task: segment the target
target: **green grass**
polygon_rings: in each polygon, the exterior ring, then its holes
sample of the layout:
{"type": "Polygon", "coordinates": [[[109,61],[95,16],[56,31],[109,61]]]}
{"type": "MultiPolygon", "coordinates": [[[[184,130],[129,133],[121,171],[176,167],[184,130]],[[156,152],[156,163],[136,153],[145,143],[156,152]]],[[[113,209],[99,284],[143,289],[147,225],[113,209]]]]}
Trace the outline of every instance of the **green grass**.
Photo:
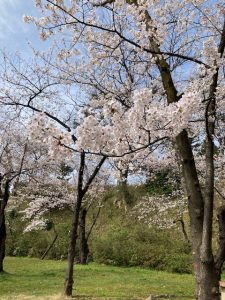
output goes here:
{"type": "MultiPolygon", "coordinates": [[[[74,293],[81,299],[145,299],[151,294],[167,294],[180,296],[177,300],[191,299],[194,293],[194,280],[192,275],[186,275],[174,274],[158,271],[136,268],[127,268],[99,265],[92,263],[86,266],[75,265],[75,289],[74,293]]],[[[62,295],[64,276],[65,274],[66,262],[49,260],[43,261],[31,258],[21,258],[7,257],[5,261],[5,267],[6,273],[0,274],[0,299],[63,299],[62,295]]]]}

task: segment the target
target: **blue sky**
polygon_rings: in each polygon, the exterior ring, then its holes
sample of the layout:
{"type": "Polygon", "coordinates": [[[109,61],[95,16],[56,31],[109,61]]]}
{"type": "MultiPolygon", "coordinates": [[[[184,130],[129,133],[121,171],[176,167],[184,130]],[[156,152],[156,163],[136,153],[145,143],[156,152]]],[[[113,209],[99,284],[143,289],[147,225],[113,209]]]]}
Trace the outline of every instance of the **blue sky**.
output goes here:
{"type": "Polygon", "coordinates": [[[37,15],[38,12],[34,5],[34,0],[0,0],[0,47],[1,49],[11,53],[18,51],[21,53],[24,58],[31,56],[31,51],[28,45],[29,40],[35,47],[40,49],[45,47],[44,43],[39,38],[38,32],[34,25],[24,23],[22,19],[23,15],[37,15]]]}

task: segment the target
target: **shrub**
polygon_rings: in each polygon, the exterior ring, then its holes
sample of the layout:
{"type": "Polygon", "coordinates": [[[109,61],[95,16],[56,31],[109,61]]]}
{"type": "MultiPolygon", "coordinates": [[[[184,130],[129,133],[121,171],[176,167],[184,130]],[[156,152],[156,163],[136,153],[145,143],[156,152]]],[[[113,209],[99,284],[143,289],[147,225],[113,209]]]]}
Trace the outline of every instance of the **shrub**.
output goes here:
{"type": "Polygon", "coordinates": [[[173,272],[184,273],[190,273],[192,265],[190,251],[189,247],[180,239],[174,239],[172,233],[168,231],[167,232],[151,229],[150,230],[147,226],[133,225],[133,228],[129,227],[124,227],[118,224],[117,226],[111,226],[110,229],[101,236],[92,241],[93,257],[96,262],[115,265],[132,266],[140,266],[173,272]]]}

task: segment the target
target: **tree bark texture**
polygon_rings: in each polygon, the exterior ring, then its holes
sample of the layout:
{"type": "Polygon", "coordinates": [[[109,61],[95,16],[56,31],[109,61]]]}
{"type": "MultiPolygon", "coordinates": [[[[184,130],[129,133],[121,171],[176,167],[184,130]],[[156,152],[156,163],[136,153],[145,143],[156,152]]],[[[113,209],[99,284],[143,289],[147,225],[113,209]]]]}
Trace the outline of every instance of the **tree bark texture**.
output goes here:
{"type": "Polygon", "coordinates": [[[65,295],[70,297],[71,295],[72,297],[73,283],[73,277],[74,263],[75,255],[76,243],[78,234],[79,216],[82,202],[84,194],[82,189],[83,185],[83,177],[85,162],[85,154],[83,151],[80,155],[80,164],[78,176],[77,196],[76,203],[73,216],[73,221],[71,229],[69,245],[68,254],[68,263],[65,282],[65,295]]]}
{"type": "Polygon", "coordinates": [[[84,172],[85,162],[85,153],[81,151],[80,158],[80,163],[78,175],[77,194],[77,196],[74,210],[70,236],[68,251],[68,262],[65,281],[64,286],[64,292],[65,296],[71,297],[72,295],[74,279],[73,277],[74,269],[74,265],[76,246],[78,234],[78,230],[80,213],[83,199],[88,189],[98,173],[101,167],[106,159],[106,157],[103,157],[97,165],[87,182],[85,186],[83,187],[84,172]]]}
{"type": "Polygon", "coordinates": [[[225,206],[221,206],[218,210],[217,215],[219,231],[219,245],[218,250],[215,257],[215,265],[218,279],[220,280],[221,278],[222,267],[225,260],[225,206]]]}
{"type": "Polygon", "coordinates": [[[80,263],[83,264],[87,264],[89,251],[88,243],[86,235],[86,221],[87,211],[84,207],[81,212],[80,221],[80,256],[80,263]]]}
{"type": "MultiPolygon", "coordinates": [[[[4,270],[4,269],[3,265],[5,256],[6,240],[7,233],[6,232],[5,213],[5,209],[7,205],[9,197],[10,182],[11,181],[7,180],[2,191],[2,186],[1,189],[0,194],[1,199],[0,204],[0,272],[3,272],[4,270]]],[[[0,177],[0,185],[2,185],[2,177],[0,177]]]]}
{"type": "MultiPolygon", "coordinates": [[[[216,268],[212,251],[212,228],[213,212],[214,190],[214,145],[213,141],[214,129],[214,124],[209,117],[215,114],[215,95],[218,77],[218,69],[216,73],[213,77],[209,95],[210,101],[207,107],[206,114],[206,130],[207,134],[206,139],[206,178],[205,182],[206,188],[204,195],[200,186],[192,148],[187,131],[183,130],[176,138],[177,147],[181,158],[183,174],[188,198],[188,206],[190,219],[192,240],[192,250],[194,261],[194,267],[197,285],[196,292],[196,298],[199,300],[219,300],[219,277],[216,268]]],[[[156,61],[167,97],[168,104],[179,101],[178,93],[174,84],[169,65],[163,57],[156,57],[156,61]]],[[[225,21],[218,51],[223,56],[225,44],[225,21]]],[[[150,41],[150,48],[156,52],[160,52],[160,47],[153,38],[150,41]]],[[[146,20],[146,27],[150,29],[151,25],[151,18],[148,11],[145,12],[146,20]]]]}
{"type": "Polygon", "coordinates": [[[3,272],[4,271],[3,264],[5,256],[5,251],[6,235],[6,231],[5,220],[5,216],[3,215],[2,221],[0,227],[0,272],[3,272]]]}

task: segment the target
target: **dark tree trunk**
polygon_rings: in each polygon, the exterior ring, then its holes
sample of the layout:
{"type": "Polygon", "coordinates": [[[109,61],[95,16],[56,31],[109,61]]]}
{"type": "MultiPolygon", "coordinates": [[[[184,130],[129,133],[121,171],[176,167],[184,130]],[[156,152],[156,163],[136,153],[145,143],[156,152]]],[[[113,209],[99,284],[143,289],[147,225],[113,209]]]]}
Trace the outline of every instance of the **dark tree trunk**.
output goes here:
{"type": "Polygon", "coordinates": [[[83,264],[87,264],[88,257],[89,251],[88,243],[86,235],[86,219],[87,211],[84,207],[81,212],[80,223],[80,263],[83,264]]]}
{"type": "Polygon", "coordinates": [[[213,256],[211,255],[203,257],[202,245],[203,239],[203,232],[204,208],[205,210],[204,202],[198,178],[193,155],[190,143],[188,138],[187,131],[181,132],[176,139],[182,162],[183,171],[188,198],[188,205],[190,220],[192,240],[192,249],[194,261],[194,267],[196,278],[197,287],[196,290],[196,299],[200,300],[219,300],[218,287],[218,279],[215,273],[215,269],[214,265],[213,256]]]}
{"type": "Polygon", "coordinates": [[[217,218],[218,218],[219,232],[219,245],[215,260],[215,265],[218,279],[220,280],[221,278],[222,267],[225,260],[225,206],[223,206],[218,209],[217,218]]]}
{"type": "MultiPolygon", "coordinates": [[[[215,170],[214,163],[214,137],[216,114],[216,94],[219,70],[218,67],[215,73],[214,73],[210,87],[208,100],[206,105],[205,116],[206,135],[205,144],[205,159],[206,167],[205,182],[204,205],[204,213],[200,257],[201,262],[200,275],[200,283],[197,290],[199,299],[204,300],[215,300],[219,299],[219,282],[221,271],[222,269],[217,267],[217,257],[214,258],[212,248],[212,225],[213,219],[214,197],[215,170]]],[[[223,29],[219,46],[217,51],[223,56],[225,45],[225,21],[224,19],[223,29]]],[[[219,217],[220,224],[219,225],[220,232],[222,226],[224,230],[223,213],[219,217]]],[[[224,256],[220,255],[220,259],[221,267],[224,261],[224,256]]],[[[219,251],[221,251],[220,247],[223,247],[222,243],[219,243],[219,251]]]]}
{"type": "Polygon", "coordinates": [[[73,219],[69,243],[68,254],[68,262],[65,281],[64,286],[64,292],[65,296],[72,297],[73,285],[74,282],[73,277],[74,263],[75,257],[76,245],[78,234],[79,219],[82,202],[85,195],[88,190],[88,189],[98,173],[101,167],[106,159],[106,157],[102,157],[102,158],[94,170],[88,181],[84,187],[83,186],[83,181],[85,162],[85,153],[81,151],[80,158],[80,165],[78,175],[77,195],[75,207],[73,215],[73,219]]]}
{"type": "MultiPolygon", "coordinates": [[[[2,192],[2,188],[0,188],[0,198],[1,196],[0,203],[0,272],[2,272],[4,271],[3,264],[5,256],[6,240],[6,232],[5,213],[5,209],[7,205],[9,197],[10,182],[11,181],[7,180],[4,187],[4,192],[2,192]]],[[[0,187],[2,183],[2,177],[0,177],[0,187]]]]}
{"type": "Polygon", "coordinates": [[[78,177],[78,183],[77,198],[74,212],[73,216],[73,220],[70,237],[68,253],[68,263],[65,282],[65,291],[64,291],[66,296],[72,296],[73,284],[73,274],[75,255],[76,243],[78,234],[79,216],[82,202],[84,194],[82,189],[83,185],[83,177],[85,162],[85,155],[83,151],[80,156],[80,165],[78,177]]]}
{"type": "Polygon", "coordinates": [[[5,250],[6,234],[6,229],[5,220],[5,216],[3,215],[1,224],[0,229],[0,272],[3,272],[4,271],[3,264],[5,256],[5,250]]]}
{"type": "MultiPolygon", "coordinates": [[[[219,300],[219,277],[216,268],[212,251],[212,222],[213,218],[214,184],[214,146],[213,142],[214,126],[214,122],[210,121],[209,116],[215,115],[215,98],[218,76],[218,69],[212,79],[212,83],[210,87],[209,100],[205,115],[206,119],[206,131],[207,135],[206,140],[206,189],[204,197],[200,186],[194,159],[191,143],[185,130],[182,131],[176,138],[177,147],[181,158],[183,174],[188,198],[188,204],[191,228],[192,242],[192,247],[194,262],[194,266],[197,284],[196,297],[199,300],[219,300]]],[[[162,57],[156,56],[156,61],[162,80],[163,86],[167,96],[167,101],[169,105],[180,100],[171,74],[170,68],[166,60],[162,57]]],[[[225,45],[225,21],[224,21],[222,34],[218,52],[223,56],[225,45]]],[[[150,38],[150,49],[156,52],[160,53],[160,47],[154,38],[150,38]]],[[[151,17],[146,9],[145,14],[145,23],[147,29],[151,29],[151,17]]],[[[134,0],[133,2],[138,6],[138,2],[134,0]]]]}
{"type": "Polygon", "coordinates": [[[73,220],[70,237],[68,253],[68,263],[66,275],[65,286],[65,295],[70,297],[71,295],[72,297],[73,283],[73,271],[74,267],[75,253],[77,238],[78,234],[79,216],[81,204],[83,199],[82,195],[78,195],[77,198],[77,202],[76,207],[74,213],[73,220]]]}
{"type": "MultiPolygon", "coordinates": [[[[198,300],[206,300],[205,298],[200,298],[198,291],[205,289],[205,281],[202,266],[200,254],[200,250],[202,241],[204,210],[204,202],[202,193],[198,178],[197,171],[190,141],[186,130],[183,130],[176,138],[176,144],[181,159],[183,176],[184,176],[185,185],[188,198],[188,206],[190,219],[192,243],[192,250],[194,261],[194,267],[197,285],[197,291],[196,296],[198,300]]],[[[168,103],[169,104],[179,101],[178,93],[174,84],[169,65],[163,57],[156,57],[156,61],[162,80],[168,103]]],[[[154,39],[150,39],[150,46],[153,51],[160,52],[160,48],[154,39]]],[[[147,10],[146,12],[146,26],[148,29],[151,25],[151,18],[147,10]]],[[[214,283],[208,282],[210,290],[214,287],[214,283]]],[[[213,277],[209,273],[207,277],[213,277]]],[[[214,298],[209,298],[207,300],[211,300],[214,298]]]]}

